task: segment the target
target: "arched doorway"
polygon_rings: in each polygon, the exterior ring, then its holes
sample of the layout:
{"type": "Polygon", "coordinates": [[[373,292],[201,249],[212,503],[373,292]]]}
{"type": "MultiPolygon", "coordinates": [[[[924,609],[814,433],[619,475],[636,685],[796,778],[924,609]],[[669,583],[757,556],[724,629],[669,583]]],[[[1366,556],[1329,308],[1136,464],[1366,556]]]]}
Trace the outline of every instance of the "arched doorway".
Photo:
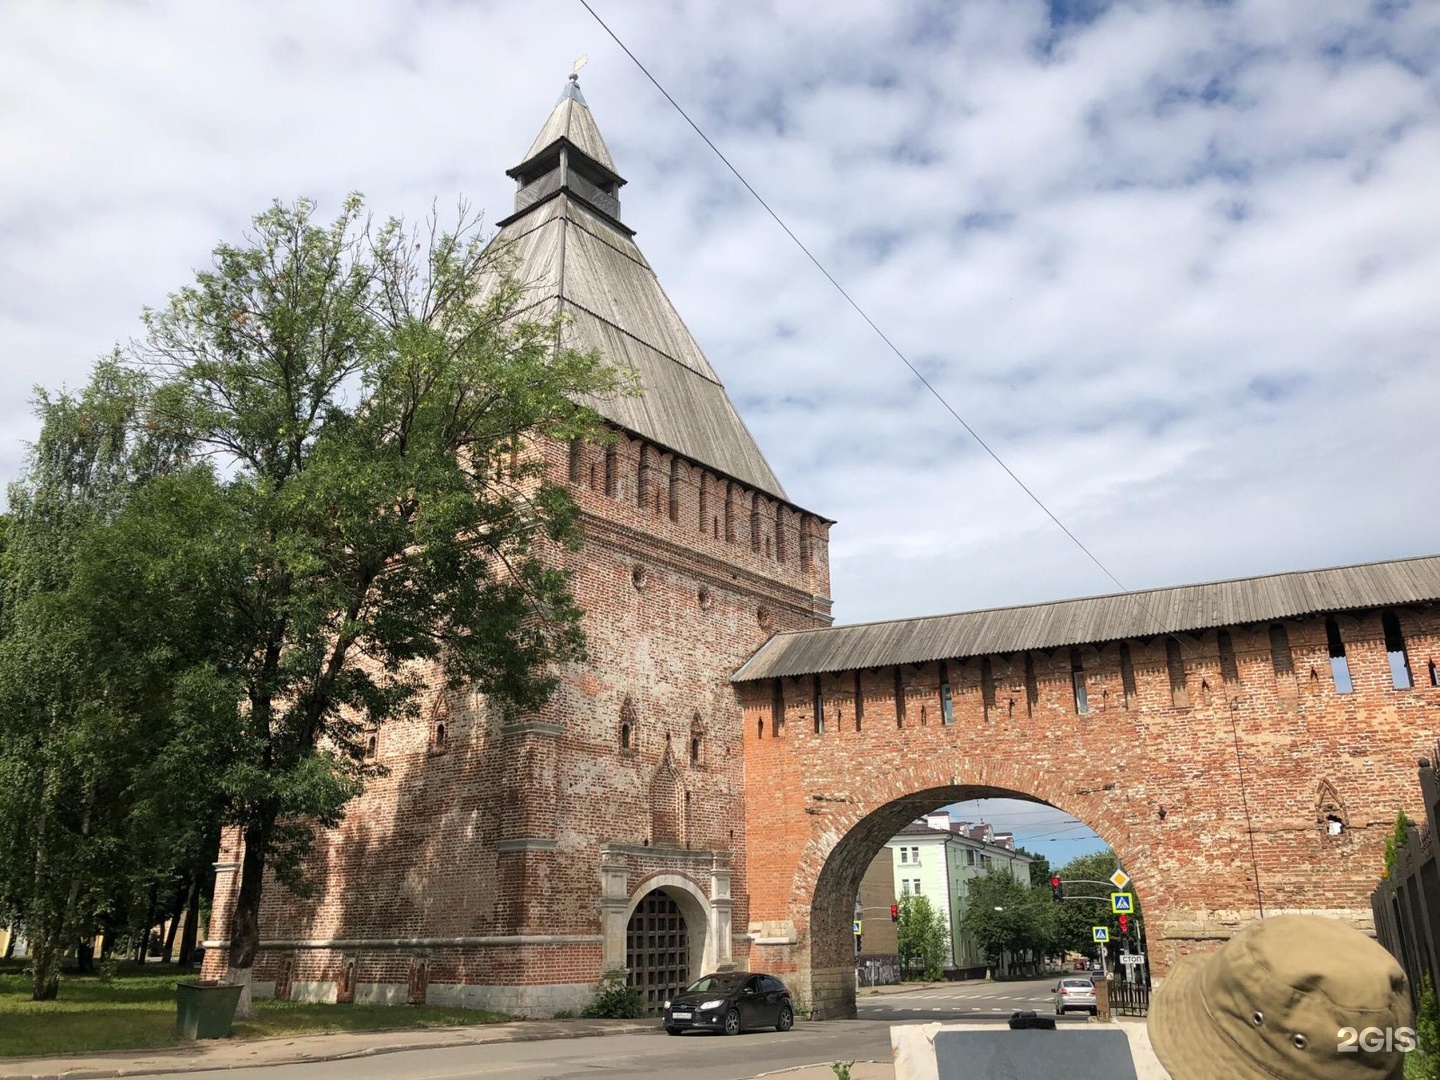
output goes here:
{"type": "Polygon", "coordinates": [[[628,984],[639,989],[643,997],[647,1014],[658,1014],[666,1000],[680,991],[691,981],[691,961],[689,931],[684,914],[675,898],[664,889],[655,889],[640,899],[626,926],[626,962],[628,984]]]}

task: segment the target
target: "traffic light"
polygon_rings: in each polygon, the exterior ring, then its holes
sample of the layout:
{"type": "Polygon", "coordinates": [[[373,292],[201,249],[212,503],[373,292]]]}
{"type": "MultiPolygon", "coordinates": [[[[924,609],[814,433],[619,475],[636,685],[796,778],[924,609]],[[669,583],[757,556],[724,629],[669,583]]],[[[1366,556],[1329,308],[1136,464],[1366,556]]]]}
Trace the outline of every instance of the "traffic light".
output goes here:
{"type": "Polygon", "coordinates": [[[1063,900],[1063,885],[1059,875],[1051,877],[1050,882],[1052,889],[1052,898],[1057,901],[1063,900]]]}
{"type": "Polygon", "coordinates": [[[1118,917],[1119,929],[1122,934],[1128,933],[1128,927],[1129,917],[1125,914],[1120,914],[1118,917]]]}
{"type": "Polygon", "coordinates": [[[899,909],[898,904],[892,904],[890,908],[890,914],[893,923],[899,920],[899,909]]]}

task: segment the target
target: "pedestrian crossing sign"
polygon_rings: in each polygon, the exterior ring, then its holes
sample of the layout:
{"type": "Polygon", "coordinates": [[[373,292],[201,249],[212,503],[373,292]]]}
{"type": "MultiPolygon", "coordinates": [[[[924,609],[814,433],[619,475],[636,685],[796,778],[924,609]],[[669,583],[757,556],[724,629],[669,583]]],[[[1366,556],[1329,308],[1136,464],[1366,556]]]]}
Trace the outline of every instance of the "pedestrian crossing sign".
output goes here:
{"type": "Polygon", "coordinates": [[[1107,926],[1094,926],[1092,929],[1093,940],[1098,943],[1106,943],[1109,939],[1109,931],[1107,926]]]}
{"type": "Polygon", "coordinates": [[[1133,914],[1134,910],[1133,901],[1133,894],[1126,892],[1117,892],[1111,894],[1112,912],[1119,914],[1133,914]]]}
{"type": "Polygon", "coordinates": [[[856,918],[854,921],[853,931],[855,936],[861,936],[862,932],[862,920],[856,918]]]}

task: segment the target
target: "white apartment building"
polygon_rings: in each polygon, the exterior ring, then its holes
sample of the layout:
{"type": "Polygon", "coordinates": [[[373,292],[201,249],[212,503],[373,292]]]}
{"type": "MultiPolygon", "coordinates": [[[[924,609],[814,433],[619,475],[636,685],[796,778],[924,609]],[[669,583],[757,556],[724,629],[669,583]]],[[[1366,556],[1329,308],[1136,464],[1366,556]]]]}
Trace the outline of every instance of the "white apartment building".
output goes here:
{"type": "Polygon", "coordinates": [[[907,826],[885,844],[891,855],[897,901],[905,895],[924,895],[945,918],[950,932],[946,966],[967,972],[984,969],[985,959],[960,924],[968,902],[968,881],[1001,868],[1009,868],[1020,881],[1028,883],[1031,857],[1015,852],[1012,834],[995,832],[990,825],[951,820],[949,813],[941,810],[907,826]]]}

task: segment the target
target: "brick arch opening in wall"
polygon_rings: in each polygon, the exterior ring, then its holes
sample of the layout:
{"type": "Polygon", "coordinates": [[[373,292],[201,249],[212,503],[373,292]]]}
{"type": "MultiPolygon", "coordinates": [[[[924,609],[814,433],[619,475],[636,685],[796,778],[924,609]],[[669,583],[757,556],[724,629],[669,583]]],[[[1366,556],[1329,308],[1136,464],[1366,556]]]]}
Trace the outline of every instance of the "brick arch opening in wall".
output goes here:
{"type": "MultiPolygon", "coordinates": [[[[795,868],[791,891],[790,920],[797,930],[793,979],[802,1001],[810,1006],[812,1020],[856,1018],[853,927],[855,895],[872,860],[903,827],[947,805],[983,798],[1021,799],[1059,808],[1093,828],[1118,856],[1122,866],[1137,879],[1130,891],[1138,890],[1151,865],[1144,848],[1132,843],[1120,804],[1106,791],[1056,802],[1055,793],[1034,790],[1047,785],[1019,783],[1003,785],[956,782],[927,786],[908,792],[898,780],[861,795],[852,792],[847,802],[830,808],[823,829],[808,843],[795,868]]],[[[761,961],[760,966],[782,966],[783,962],[761,961]]]]}

